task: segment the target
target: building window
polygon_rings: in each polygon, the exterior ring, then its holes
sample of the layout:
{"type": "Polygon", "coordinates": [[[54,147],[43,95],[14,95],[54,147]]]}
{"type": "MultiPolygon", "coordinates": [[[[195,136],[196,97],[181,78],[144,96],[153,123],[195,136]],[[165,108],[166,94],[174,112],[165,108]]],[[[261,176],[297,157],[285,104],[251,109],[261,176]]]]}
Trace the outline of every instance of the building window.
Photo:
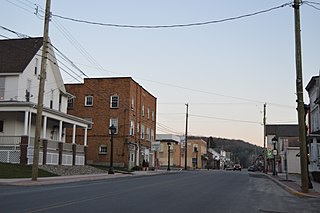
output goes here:
{"type": "Polygon", "coordinates": [[[155,130],[151,129],[151,142],[154,142],[154,131],[155,130]]]}
{"type": "Polygon", "coordinates": [[[132,96],[131,105],[131,109],[134,110],[134,96],[132,96]]]}
{"type": "Polygon", "coordinates": [[[146,128],[146,140],[150,141],[150,129],[148,128],[146,128]]]}
{"type": "Polygon", "coordinates": [[[100,145],[99,148],[99,154],[103,155],[107,154],[107,146],[105,145],[100,145]]]}
{"type": "Polygon", "coordinates": [[[85,96],[85,106],[93,106],[93,96],[85,96]]]}
{"type": "Polygon", "coordinates": [[[115,95],[113,95],[112,97],[111,95],[110,102],[110,108],[118,108],[119,106],[119,96],[115,95]]]}
{"type": "Polygon", "coordinates": [[[35,66],[34,73],[37,77],[38,74],[38,70],[39,60],[38,58],[35,58],[35,66]]]}
{"type": "Polygon", "coordinates": [[[145,114],[144,105],[142,105],[142,113],[141,111],[143,117],[145,114]]]}
{"type": "Polygon", "coordinates": [[[130,122],[130,136],[133,136],[134,134],[134,122],[132,119],[130,122]]]}
{"type": "Polygon", "coordinates": [[[4,121],[2,120],[0,120],[0,132],[4,132],[4,121]]]}
{"type": "Polygon", "coordinates": [[[193,152],[198,152],[198,145],[196,143],[193,147],[193,152]]]}
{"type": "Polygon", "coordinates": [[[155,116],[154,112],[153,110],[151,116],[152,116],[152,120],[153,122],[155,117],[154,114],[155,116]]]}
{"type": "Polygon", "coordinates": [[[148,106],[147,111],[147,118],[150,119],[150,108],[148,106]]]}
{"type": "Polygon", "coordinates": [[[68,99],[68,103],[67,108],[69,109],[73,109],[74,105],[74,97],[69,97],[68,99]]]}
{"type": "Polygon", "coordinates": [[[139,133],[140,127],[140,123],[138,121],[137,126],[137,133],[139,133]]]}
{"type": "Polygon", "coordinates": [[[141,125],[141,139],[144,139],[144,133],[145,135],[144,129],[144,125],[141,125]]]}
{"type": "Polygon", "coordinates": [[[5,77],[0,77],[0,100],[4,100],[5,92],[5,77]]]}
{"type": "MultiPolygon", "coordinates": [[[[91,130],[92,128],[92,123],[90,124],[88,124],[88,130],[91,130]]],[[[92,122],[92,118],[83,118],[86,120],[92,122]]]]}
{"type": "MultiPolygon", "coordinates": [[[[119,133],[118,132],[118,118],[112,118],[110,119],[110,123],[109,127],[113,125],[116,129],[115,134],[119,133]]],[[[111,134],[111,132],[109,129],[109,134],[111,134]]]]}

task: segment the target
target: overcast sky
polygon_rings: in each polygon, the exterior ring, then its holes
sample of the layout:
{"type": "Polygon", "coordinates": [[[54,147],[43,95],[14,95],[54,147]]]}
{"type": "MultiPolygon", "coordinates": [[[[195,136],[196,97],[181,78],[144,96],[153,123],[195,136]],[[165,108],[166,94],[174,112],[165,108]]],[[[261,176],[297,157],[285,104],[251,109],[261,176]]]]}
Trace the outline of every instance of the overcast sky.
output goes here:
{"type": "MultiPolygon", "coordinates": [[[[95,25],[66,20],[58,17],[59,16],[106,24],[141,26],[150,26],[201,23],[241,16],[263,11],[283,5],[289,2],[285,0],[226,0],[222,1],[208,0],[163,0],[159,1],[141,0],[119,0],[115,1],[103,0],[82,1],[70,0],[66,1],[52,1],[51,10],[53,14],[49,32],[52,44],[79,67],[88,77],[130,76],[137,82],[157,98],[157,133],[185,134],[185,103],[189,103],[189,135],[197,135],[241,139],[263,147],[263,103],[267,102],[267,124],[280,124],[297,123],[295,84],[296,73],[295,64],[294,16],[292,7],[286,6],[256,15],[228,21],[197,26],[170,28],[154,28],[148,29],[95,25]]],[[[29,36],[43,36],[43,11],[45,7],[45,0],[0,0],[1,4],[0,14],[1,26],[29,36]],[[35,15],[35,3],[39,14],[35,15]]],[[[319,44],[320,32],[320,0],[312,0],[301,6],[301,22],[304,88],[313,75],[318,75],[320,67],[320,48],[319,44]]],[[[80,82],[84,75],[67,63],[67,67],[60,63],[65,82],[80,82]],[[75,71],[77,76],[68,69],[75,71]]],[[[15,34],[0,28],[0,38],[18,38],[15,34]]],[[[304,94],[305,102],[309,102],[307,93],[304,94]]],[[[63,61],[58,53],[57,58],[63,61]]]]}

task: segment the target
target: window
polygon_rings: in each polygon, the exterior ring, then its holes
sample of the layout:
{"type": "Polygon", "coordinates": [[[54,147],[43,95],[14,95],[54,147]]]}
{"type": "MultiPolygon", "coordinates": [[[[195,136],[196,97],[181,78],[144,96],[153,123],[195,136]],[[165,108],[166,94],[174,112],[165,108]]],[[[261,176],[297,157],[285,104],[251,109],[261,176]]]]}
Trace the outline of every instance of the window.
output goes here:
{"type": "Polygon", "coordinates": [[[85,106],[93,106],[93,96],[85,96],[85,106]]]}
{"type": "Polygon", "coordinates": [[[150,141],[150,129],[148,128],[146,128],[146,140],[150,141]]]}
{"type": "Polygon", "coordinates": [[[31,79],[27,79],[27,85],[25,97],[26,98],[26,102],[29,102],[30,100],[30,95],[31,97],[30,91],[31,93],[31,88],[32,80],[31,79]]]}
{"type": "Polygon", "coordinates": [[[69,109],[73,109],[74,105],[74,97],[69,97],[68,99],[68,103],[67,108],[69,109]]]}
{"type": "Polygon", "coordinates": [[[193,147],[193,152],[198,152],[198,145],[196,143],[193,147]]]}
{"type": "Polygon", "coordinates": [[[144,105],[142,105],[142,116],[144,116],[145,115],[144,110],[144,105]]]}
{"type": "Polygon", "coordinates": [[[0,132],[3,132],[4,130],[4,121],[2,120],[0,120],[0,132]]]}
{"type": "Polygon", "coordinates": [[[100,145],[99,148],[99,154],[103,154],[103,155],[107,154],[107,146],[105,145],[100,145]]]}
{"type": "Polygon", "coordinates": [[[118,108],[119,106],[119,96],[115,95],[113,95],[112,97],[111,95],[110,102],[110,108],[118,108]]]}
{"type": "Polygon", "coordinates": [[[35,58],[35,66],[34,73],[37,77],[38,74],[38,70],[39,60],[38,58],[35,58]]]}
{"type": "Polygon", "coordinates": [[[134,110],[134,96],[132,96],[131,105],[131,109],[134,110]]]}
{"type": "Polygon", "coordinates": [[[139,121],[137,124],[137,133],[139,133],[140,125],[139,121]]]}
{"type": "Polygon", "coordinates": [[[130,136],[133,136],[134,134],[134,122],[135,121],[131,120],[130,125],[130,136]]]}
{"type": "Polygon", "coordinates": [[[155,115],[154,117],[154,112],[153,110],[151,115],[152,117],[152,121],[154,121],[155,115]]]}
{"type": "MultiPolygon", "coordinates": [[[[115,134],[119,133],[118,132],[118,118],[111,118],[110,121],[110,126],[109,127],[113,125],[116,129],[115,134]]],[[[110,130],[109,129],[109,134],[111,134],[110,130]]]]}
{"type": "Polygon", "coordinates": [[[155,130],[151,129],[151,142],[154,142],[154,131],[155,130]]]}
{"type": "Polygon", "coordinates": [[[147,113],[147,118],[150,119],[150,108],[148,106],[147,113]]]}
{"type": "MultiPolygon", "coordinates": [[[[88,125],[88,130],[91,130],[92,128],[92,123],[88,125]]],[[[86,120],[92,122],[92,118],[83,118],[86,120]]]]}
{"type": "Polygon", "coordinates": [[[5,92],[5,77],[0,77],[0,100],[4,100],[5,92]]]}
{"type": "Polygon", "coordinates": [[[141,139],[144,139],[144,133],[145,135],[144,129],[144,125],[141,125],[141,139]]]}

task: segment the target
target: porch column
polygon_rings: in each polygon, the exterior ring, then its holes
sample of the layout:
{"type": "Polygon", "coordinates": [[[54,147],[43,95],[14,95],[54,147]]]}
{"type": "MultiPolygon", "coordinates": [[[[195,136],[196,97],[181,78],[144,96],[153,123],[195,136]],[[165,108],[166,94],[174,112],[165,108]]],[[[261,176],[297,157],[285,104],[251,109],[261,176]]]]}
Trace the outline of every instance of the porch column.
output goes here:
{"type": "Polygon", "coordinates": [[[84,146],[87,146],[87,126],[84,130],[84,146]]]}
{"type": "Polygon", "coordinates": [[[24,126],[24,135],[28,135],[28,122],[29,124],[28,120],[29,121],[28,117],[29,119],[29,112],[27,111],[25,111],[24,126]]]}
{"type": "Polygon", "coordinates": [[[63,121],[59,121],[59,141],[62,141],[62,132],[63,130],[62,129],[63,121]]]}
{"type": "Polygon", "coordinates": [[[43,160],[42,164],[45,165],[47,164],[47,146],[48,142],[45,138],[43,141],[42,139],[42,146],[43,150],[42,148],[43,154],[43,160]]]}
{"type": "Polygon", "coordinates": [[[76,144],[72,144],[72,153],[73,153],[72,157],[73,155],[72,160],[72,165],[76,165],[76,147],[77,145],[76,144]]]}
{"type": "Polygon", "coordinates": [[[44,138],[45,140],[46,136],[47,124],[47,116],[44,116],[43,119],[43,134],[42,138],[44,138]]]}
{"type": "Polygon", "coordinates": [[[64,143],[60,142],[58,144],[58,150],[59,156],[58,161],[58,165],[62,165],[63,155],[63,144],[64,143]]]}
{"type": "Polygon", "coordinates": [[[76,126],[74,123],[73,127],[72,140],[72,144],[75,144],[76,132],[76,126]]]}
{"type": "Polygon", "coordinates": [[[28,162],[27,154],[28,148],[28,137],[26,136],[21,136],[20,149],[20,165],[26,165],[28,162]]]}

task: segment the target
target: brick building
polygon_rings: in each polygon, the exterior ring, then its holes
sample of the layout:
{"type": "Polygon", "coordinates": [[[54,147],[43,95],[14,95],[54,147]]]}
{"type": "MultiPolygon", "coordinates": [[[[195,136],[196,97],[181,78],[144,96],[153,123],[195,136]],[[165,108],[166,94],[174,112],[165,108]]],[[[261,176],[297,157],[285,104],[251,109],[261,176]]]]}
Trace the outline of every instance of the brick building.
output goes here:
{"type": "MultiPolygon", "coordinates": [[[[130,77],[117,77],[113,78],[88,78],[84,79],[84,83],[78,84],[65,84],[67,91],[75,97],[69,99],[68,104],[68,113],[74,115],[78,116],[93,122],[92,127],[88,127],[88,149],[87,164],[109,165],[110,159],[110,141],[111,135],[108,128],[113,124],[116,128],[116,132],[114,136],[114,146],[113,161],[115,167],[122,167],[131,168],[136,165],[141,165],[143,160],[153,163],[153,154],[151,151],[151,144],[154,140],[156,132],[156,98],[136,82],[130,77]]],[[[83,133],[79,131],[76,135],[80,141],[83,137],[83,133]]],[[[67,140],[70,140],[71,132],[67,132],[67,140]]]]}

